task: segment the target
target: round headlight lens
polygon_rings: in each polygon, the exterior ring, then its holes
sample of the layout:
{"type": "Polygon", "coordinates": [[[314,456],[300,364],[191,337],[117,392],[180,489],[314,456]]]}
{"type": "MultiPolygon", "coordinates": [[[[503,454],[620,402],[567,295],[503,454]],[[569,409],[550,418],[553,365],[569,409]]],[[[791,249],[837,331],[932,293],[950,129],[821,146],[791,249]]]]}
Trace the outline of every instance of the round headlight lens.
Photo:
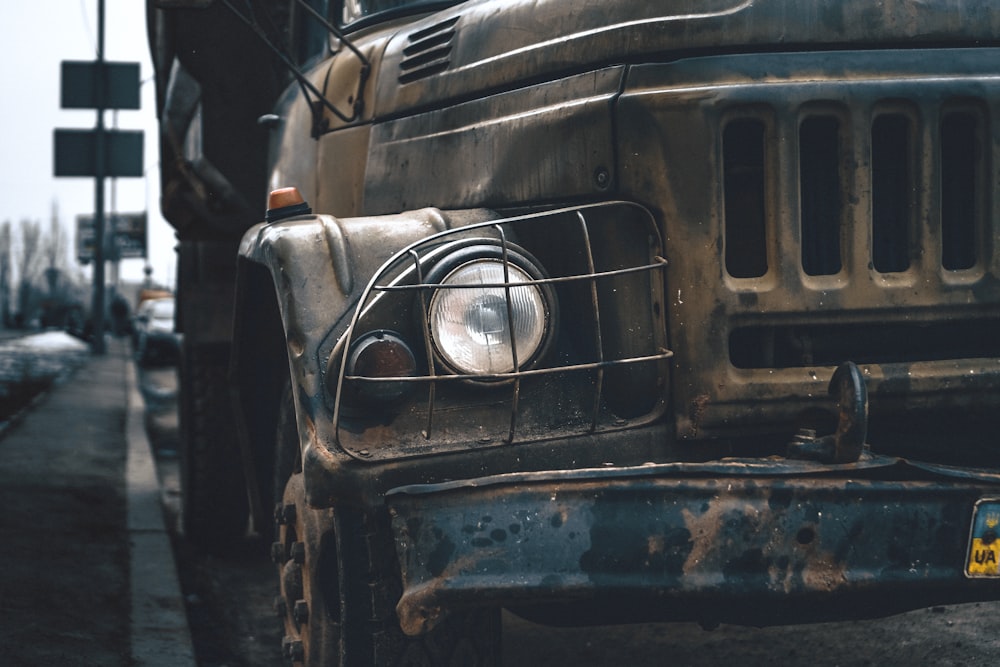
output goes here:
{"type": "MultiPolygon", "coordinates": [[[[456,372],[468,374],[492,374],[514,371],[514,349],[510,340],[513,332],[519,366],[523,367],[536,356],[545,339],[549,311],[543,291],[533,284],[514,285],[509,288],[510,319],[507,304],[508,289],[494,286],[506,282],[502,260],[486,258],[466,263],[454,269],[439,283],[443,288],[435,291],[429,306],[431,336],[442,360],[456,372]],[[484,287],[454,287],[476,285],[484,287]]],[[[532,279],[528,273],[514,264],[508,264],[508,283],[529,283],[532,279]]]]}

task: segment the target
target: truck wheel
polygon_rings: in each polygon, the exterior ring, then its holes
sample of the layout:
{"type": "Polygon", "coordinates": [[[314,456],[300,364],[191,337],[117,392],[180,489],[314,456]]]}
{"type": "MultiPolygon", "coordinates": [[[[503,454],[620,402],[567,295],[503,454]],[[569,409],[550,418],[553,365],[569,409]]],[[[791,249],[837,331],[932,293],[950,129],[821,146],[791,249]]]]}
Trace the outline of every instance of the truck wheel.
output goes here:
{"type": "Polygon", "coordinates": [[[266,499],[270,504],[264,507],[276,508],[280,509],[286,485],[293,474],[301,472],[301,459],[295,410],[290,382],[286,382],[281,394],[281,398],[277,414],[276,441],[271,495],[266,499]]]}
{"type": "MultiPolygon", "coordinates": [[[[275,602],[284,624],[283,652],[293,664],[314,667],[390,667],[401,666],[494,667],[500,664],[500,609],[454,614],[425,636],[410,639],[401,632],[394,608],[401,592],[394,546],[390,537],[388,517],[354,508],[314,509],[306,505],[303,473],[295,472],[286,485],[282,501],[276,508],[277,540],[272,546],[272,556],[278,567],[280,596],[275,602]]],[[[278,433],[289,433],[279,422],[278,433]]]]}
{"type": "Polygon", "coordinates": [[[229,551],[246,534],[248,525],[248,504],[246,487],[236,437],[227,381],[228,357],[226,346],[186,345],[182,349],[180,387],[180,465],[182,496],[182,526],[185,537],[195,545],[213,552],[229,551]]]}

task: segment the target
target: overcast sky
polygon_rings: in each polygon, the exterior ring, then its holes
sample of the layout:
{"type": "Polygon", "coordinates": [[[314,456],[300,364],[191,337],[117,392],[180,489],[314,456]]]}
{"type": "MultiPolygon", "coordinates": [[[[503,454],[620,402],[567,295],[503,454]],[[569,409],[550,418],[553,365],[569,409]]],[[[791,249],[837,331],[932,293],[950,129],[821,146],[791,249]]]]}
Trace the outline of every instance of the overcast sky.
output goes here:
{"type": "MultiPolygon", "coordinates": [[[[94,212],[94,178],[53,178],[53,128],[90,129],[96,127],[96,110],[60,110],[60,62],[64,60],[95,61],[97,53],[97,0],[0,0],[0,24],[4,33],[3,55],[0,59],[0,145],[4,153],[0,165],[0,221],[40,220],[47,230],[54,200],[57,204],[59,216],[75,248],[75,216],[94,212]]],[[[145,30],[145,2],[141,0],[105,0],[105,60],[141,63],[142,110],[117,111],[118,128],[145,131],[144,163],[147,177],[117,179],[115,190],[116,211],[125,213],[149,210],[149,260],[156,281],[173,285],[175,264],[173,231],[162,218],[159,208],[154,88],[148,80],[153,76],[145,30]]],[[[141,280],[143,259],[123,260],[120,266],[122,280],[141,280]]],[[[108,128],[114,124],[114,113],[107,112],[105,122],[108,128]]],[[[111,210],[110,181],[105,205],[111,210]]]]}

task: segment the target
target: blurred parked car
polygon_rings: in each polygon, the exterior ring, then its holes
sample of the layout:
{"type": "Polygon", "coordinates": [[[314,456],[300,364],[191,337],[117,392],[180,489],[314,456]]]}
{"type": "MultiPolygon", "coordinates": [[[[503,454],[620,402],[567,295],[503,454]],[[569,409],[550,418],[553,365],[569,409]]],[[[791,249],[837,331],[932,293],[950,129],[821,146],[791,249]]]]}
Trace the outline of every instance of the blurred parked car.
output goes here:
{"type": "Polygon", "coordinates": [[[134,341],[136,362],[141,366],[169,365],[176,364],[179,357],[180,337],[174,330],[175,301],[173,297],[165,297],[146,300],[139,306],[134,323],[134,341]]]}

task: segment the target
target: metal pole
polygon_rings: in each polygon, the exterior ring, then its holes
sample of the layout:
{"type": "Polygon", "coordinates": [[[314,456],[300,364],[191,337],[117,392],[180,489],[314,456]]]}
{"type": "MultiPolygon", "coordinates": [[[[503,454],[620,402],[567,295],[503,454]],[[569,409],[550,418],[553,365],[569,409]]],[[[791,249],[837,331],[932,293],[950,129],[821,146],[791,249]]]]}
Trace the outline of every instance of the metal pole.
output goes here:
{"type": "Polygon", "coordinates": [[[104,62],[105,0],[98,0],[98,24],[96,93],[97,101],[96,151],[95,162],[95,237],[92,305],[91,310],[91,320],[93,327],[92,354],[102,355],[106,352],[104,332],[104,314],[105,310],[104,279],[104,181],[106,168],[104,114],[105,95],[107,88],[106,73],[104,62]]]}
{"type": "MultiPolygon", "coordinates": [[[[110,191],[109,214],[106,220],[106,235],[110,235],[110,241],[109,246],[110,256],[104,259],[110,262],[110,276],[108,281],[111,286],[112,299],[116,297],[119,286],[119,273],[120,251],[118,243],[117,219],[118,215],[116,196],[117,192],[117,180],[116,176],[111,176],[109,185],[110,191]]],[[[118,109],[112,109],[112,127],[116,132],[118,128],[118,109]]]]}

